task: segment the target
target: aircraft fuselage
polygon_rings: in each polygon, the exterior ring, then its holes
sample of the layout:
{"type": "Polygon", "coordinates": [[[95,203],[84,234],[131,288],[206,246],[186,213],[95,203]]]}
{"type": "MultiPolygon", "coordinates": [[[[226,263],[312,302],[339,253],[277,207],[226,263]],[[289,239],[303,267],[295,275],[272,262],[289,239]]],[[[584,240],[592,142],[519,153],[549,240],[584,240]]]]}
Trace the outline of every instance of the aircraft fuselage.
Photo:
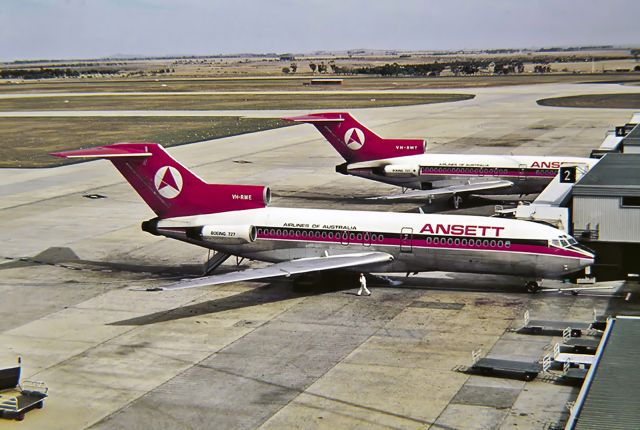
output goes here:
{"type": "Polygon", "coordinates": [[[474,182],[499,179],[509,181],[513,184],[510,188],[478,191],[473,194],[525,194],[541,192],[557,174],[562,165],[569,164],[594,165],[598,160],[576,157],[465,155],[453,154],[424,154],[375,161],[340,165],[337,169],[338,172],[407,188],[420,189],[428,189],[466,182],[474,182]],[[388,172],[392,166],[399,166],[399,172],[388,172]]]}
{"type": "Polygon", "coordinates": [[[464,217],[445,215],[403,214],[373,212],[280,208],[266,208],[215,214],[159,221],[156,233],[226,253],[260,261],[277,262],[310,257],[370,251],[386,252],[394,257],[393,261],[367,270],[377,272],[408,272],[443,271],[500,274],[537,278],[557,278],[577,271],[592,263],[592,254],[576,245],[568,246],[553,246],[552,242],[559,242],[562,232],[541,224],[497,218],[475,217],[464,217]],[[227,243],[229,238],[205,240],[188,235],[187,228],[173,228],[171,224],[184,225],[190,222],[195,226],[210,225],[224,234],[225,226],[243,225],[255,229],[255,238],[244,243],[227,243]]]}

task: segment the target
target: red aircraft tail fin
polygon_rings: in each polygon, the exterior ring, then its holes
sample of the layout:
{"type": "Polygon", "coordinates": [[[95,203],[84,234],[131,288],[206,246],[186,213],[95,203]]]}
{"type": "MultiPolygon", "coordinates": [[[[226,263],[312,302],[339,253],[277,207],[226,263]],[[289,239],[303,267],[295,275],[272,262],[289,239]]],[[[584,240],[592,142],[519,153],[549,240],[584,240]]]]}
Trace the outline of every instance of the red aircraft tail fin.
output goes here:
{"type": "Polygon", "coordinates": [[[110,145],[94,148],[53,153],[51,155],[67,158],[102,158],[109,159],[154,212],[161,218],[185,216],[260,208],[266,207],[270,198],[270,192],[267,186],[208,184],[169,155],[161,145],[153,143],[117,143],[110,145]]]}
{"type": "Polygon", "coordinates": [[[348,113],[344,112],[328,113],[312,114],[296,117],[282,118],[290,121],[312,123],[347,162],[358,162],[412,155],[423,154],[426,148],[426,141],[419,139],[384,139],[362,125],[348,113]]]}

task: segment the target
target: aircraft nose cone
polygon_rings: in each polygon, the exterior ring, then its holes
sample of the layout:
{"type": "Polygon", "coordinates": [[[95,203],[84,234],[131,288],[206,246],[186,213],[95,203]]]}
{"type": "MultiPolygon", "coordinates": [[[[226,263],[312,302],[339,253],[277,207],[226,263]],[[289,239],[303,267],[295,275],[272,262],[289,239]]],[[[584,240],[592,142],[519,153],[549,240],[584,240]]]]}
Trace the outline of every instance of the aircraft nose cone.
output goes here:
{"type": "Polygon", "coordinates": [[[580,259],[580,267],[584,267],[591,266],[594,262],[594,257],[592,254],[591,257],[581,258],[580,259]]]}

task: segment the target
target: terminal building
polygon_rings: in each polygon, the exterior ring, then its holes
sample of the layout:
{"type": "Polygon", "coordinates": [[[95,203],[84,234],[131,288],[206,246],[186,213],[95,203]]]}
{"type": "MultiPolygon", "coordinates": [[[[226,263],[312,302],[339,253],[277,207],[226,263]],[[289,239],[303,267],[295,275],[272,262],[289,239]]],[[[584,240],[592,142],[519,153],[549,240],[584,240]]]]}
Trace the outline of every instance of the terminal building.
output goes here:
{"type": "Polygon", "coordinates": [[[597,280],[625,279],[629,274],[640,274],[640,153],[629,154],[611,153],[606,155],[573,186],[570,206],[573,235],[578,240],[596,252],[596,263],[591,270],[597,280]]]}
{"type": "Polygon", "coordinates": [[[615,130],[608,131],[600,147],[592,151],[591,158],[599,158],[608,153],[640,154],[640,113],[635,113],[629,122],[624,125],[615,127],[615,130]]]}

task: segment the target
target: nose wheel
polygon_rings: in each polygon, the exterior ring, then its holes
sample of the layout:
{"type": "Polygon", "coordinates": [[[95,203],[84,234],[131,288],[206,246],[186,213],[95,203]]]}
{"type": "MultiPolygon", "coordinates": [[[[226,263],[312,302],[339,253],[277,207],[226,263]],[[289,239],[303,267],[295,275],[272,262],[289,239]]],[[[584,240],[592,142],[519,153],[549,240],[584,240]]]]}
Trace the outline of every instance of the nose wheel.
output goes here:
{"type": "Polygon", "coordinates": [[[529,281],[525,283],[525,287],[528,293],[534,294],[540,291],[540,287],[537,281],[529,281]]]}

